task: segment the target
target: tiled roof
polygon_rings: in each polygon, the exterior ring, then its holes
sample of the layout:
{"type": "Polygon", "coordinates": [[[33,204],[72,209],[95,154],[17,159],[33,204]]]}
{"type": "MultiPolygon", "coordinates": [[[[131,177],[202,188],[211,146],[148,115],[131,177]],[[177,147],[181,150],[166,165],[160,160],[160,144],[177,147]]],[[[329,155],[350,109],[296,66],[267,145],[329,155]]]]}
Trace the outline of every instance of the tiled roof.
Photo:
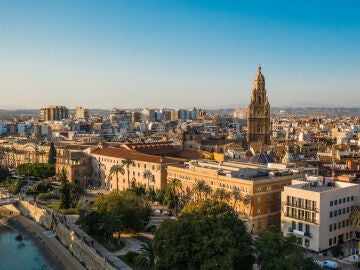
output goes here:
{"type": "Polygon", "coordinates": [[[175,163],[180,162],[179,160],[171,158],[143,154],[136,151],[120,148],[102,148],[92,152],[93,155],[97,155],[124,159],[126,158],[130,158],[135,161],[140,161],[154,163],[162,164],[171,163],[175,163]]]}

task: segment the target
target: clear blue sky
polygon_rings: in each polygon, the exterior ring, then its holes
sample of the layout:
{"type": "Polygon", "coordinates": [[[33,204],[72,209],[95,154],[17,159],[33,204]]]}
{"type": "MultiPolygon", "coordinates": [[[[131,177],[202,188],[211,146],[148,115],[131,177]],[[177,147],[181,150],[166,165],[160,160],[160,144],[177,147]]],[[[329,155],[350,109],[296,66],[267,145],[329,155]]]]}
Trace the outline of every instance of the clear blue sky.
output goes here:
{"type": "Polygon", "coordinates": [[[360,106],[360,67],[360,28],[359,1],[251,1],[174,0],[80,1],[31,1],[1,0],[0,5],[0,71],[1,107],[15,107],[38,108],[49,105],[65,105],[72,108],[79,104],[87,108],[182,107],[221,107],[229,105],[242,107],[247,104],[251,94],[253,80],[260,62],[266,81],[267,90],[271,106],[288,105],[305,101],[340,106],[360,106]]]}

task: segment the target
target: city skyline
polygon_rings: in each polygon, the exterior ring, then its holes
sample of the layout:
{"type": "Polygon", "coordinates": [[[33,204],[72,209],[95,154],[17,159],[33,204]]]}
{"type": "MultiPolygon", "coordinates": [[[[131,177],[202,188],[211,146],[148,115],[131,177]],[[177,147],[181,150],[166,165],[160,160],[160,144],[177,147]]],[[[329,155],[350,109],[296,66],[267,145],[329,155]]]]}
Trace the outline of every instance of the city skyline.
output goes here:
{"type": "Polygon", "coordinates": [[[161,108],[200,107],[207,108],[242,107],[246,106],[251,95],[253,81],[258,65],[262,66],[271,106],[275,107],[309,103],[345,107],[357,106],[360,100],[356,79],[359,70],[360,22],[357,17],[358,2],[348,1],[343,5],[323,1],[311,2],[281,2],[195,1],[109,1],[105,3],[98,1],[77,1],[47,2],[5,1],[0,3],[0,16],[2,43],[0,70],[0,87],[4,93],[0,103],[0,109],[13,108],[36,108],[58,104],[73,108],[78,105],[88,108],[109,108],[116,107],[129,108],[144,107],[161,108]]]}

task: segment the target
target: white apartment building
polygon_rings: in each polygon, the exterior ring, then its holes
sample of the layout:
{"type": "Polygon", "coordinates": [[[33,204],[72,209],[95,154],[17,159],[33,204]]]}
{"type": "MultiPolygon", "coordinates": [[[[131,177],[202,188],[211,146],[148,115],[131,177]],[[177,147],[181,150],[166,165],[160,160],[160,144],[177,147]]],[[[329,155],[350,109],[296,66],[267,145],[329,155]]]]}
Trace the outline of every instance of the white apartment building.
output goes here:
{"type": "Polygon", "coordinates": [[[336,244],[349,241],[355,238],[355,226],[351,225],[349,217],[353,207],[358,203],[359,190],[360,186],[353,183],[324,181],[323,180],[311,182],[302,182],[296,181],[297,184],[285,186],[281,196],[282,207],[281,220],[281,228],[284,235],[293,234],[297,237],[299,245],[310,249],[317,252],[320,252],[328,249],[336,244]]]}

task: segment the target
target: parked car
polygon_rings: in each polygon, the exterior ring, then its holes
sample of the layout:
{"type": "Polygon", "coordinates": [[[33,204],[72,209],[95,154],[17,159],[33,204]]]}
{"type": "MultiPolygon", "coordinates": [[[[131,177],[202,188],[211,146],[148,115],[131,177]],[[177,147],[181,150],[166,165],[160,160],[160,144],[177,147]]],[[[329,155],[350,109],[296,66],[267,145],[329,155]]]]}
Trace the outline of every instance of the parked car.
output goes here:
{"type": "Polygon", "coordinates": [[[317,261],[316,259],[315,263],[316,263],[322,268],[333,269],[337,269],[338,267],[337,263],[333,261],[329,260],[321,261],[317,261]]]}

